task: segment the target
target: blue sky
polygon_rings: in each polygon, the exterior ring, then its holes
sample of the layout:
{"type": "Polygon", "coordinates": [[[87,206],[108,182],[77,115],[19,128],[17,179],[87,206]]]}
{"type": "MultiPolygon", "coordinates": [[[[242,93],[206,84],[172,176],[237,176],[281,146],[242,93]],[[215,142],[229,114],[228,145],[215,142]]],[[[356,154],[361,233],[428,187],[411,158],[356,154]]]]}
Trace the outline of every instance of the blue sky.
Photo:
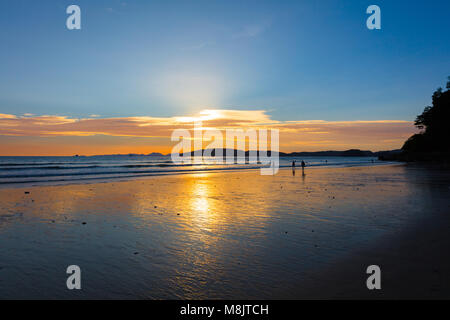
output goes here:
{"type": "Polygon", "coordinates": [[[192,114],[204,109],[266,110],[276,120],[412,120],[429,102],[433,90],[444,85],[450,70],[450,1],[176,1],[99,0],[93,1],[9,1],[0,2],[0,113],[9,114],[61,115],[73,117],[87,117],[93,114],[104,117],[153,116],[167,117],[192,114]],[[71,4],[80,5],[82,13],[82,30],[66,30],[66,7],[71,4]],[[368,15],[364,12],[371,3],[381,7],[381,30],[367,30],[365,23],[368,15]]]}

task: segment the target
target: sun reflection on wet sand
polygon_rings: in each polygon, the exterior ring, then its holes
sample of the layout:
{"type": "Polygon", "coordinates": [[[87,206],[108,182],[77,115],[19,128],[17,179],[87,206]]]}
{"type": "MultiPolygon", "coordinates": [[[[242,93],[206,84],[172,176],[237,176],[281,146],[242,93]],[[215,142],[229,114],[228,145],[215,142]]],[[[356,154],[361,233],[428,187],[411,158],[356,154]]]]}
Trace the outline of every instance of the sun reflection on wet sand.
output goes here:
{"type": "Polygon", "coordinates": [[[132,297],[162,298],[273,298],[275,292],[288,292],[295,289],[310,270],[327,264],[335,257],[365,245],[385,232],[395,232],[411,223],[411,217],[423,215],[429,204],[426,197],[439,197],[410,180],[403,166],[379,168],[316,169],[308,171],[306,177],[283,169],[275,176],[262,176],[254,171],[245,172],[209,173],[160,177],[122,182],[10,189],[0,190],[0,262],[7,267],[1,269],[4,289],[12,296],[70,297],[71,293],[59,288],[52,276],[69,264],[79,261],[89,270],[83,294],[93,298],[132,297]],[[37,287],[46,289],[37,291],[29,286],[26,281],[15,283],[30,269],[42,270],[31,274],[37,287]]]}

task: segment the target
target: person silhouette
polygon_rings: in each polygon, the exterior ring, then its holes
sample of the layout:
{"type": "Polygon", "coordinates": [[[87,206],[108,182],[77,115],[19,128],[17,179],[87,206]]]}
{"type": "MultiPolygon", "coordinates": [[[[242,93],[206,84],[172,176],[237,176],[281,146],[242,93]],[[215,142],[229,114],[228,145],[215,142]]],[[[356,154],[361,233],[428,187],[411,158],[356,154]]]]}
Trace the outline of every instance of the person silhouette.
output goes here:
{"type": "Polygon", "coordinates": [[[306,165],[304,161],[302,160],[301,165],[302,169],[302,173],[304,176],[304,169],[306,165]]]}

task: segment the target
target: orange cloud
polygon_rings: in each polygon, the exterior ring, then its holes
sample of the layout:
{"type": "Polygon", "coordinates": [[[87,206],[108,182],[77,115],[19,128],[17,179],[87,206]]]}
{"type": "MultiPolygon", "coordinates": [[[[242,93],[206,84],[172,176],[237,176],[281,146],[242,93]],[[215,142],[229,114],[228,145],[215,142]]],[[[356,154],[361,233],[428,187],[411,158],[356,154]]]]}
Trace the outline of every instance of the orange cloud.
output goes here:
{"type": "MultiPolygon", "coordinates": [[[[193,121],[201,121],[204,128],[224,129],[229,128],[275,128],[280,130],[280,151],[289,151],[358,148],[375,150],[399,148],[406,139],[415,132],[413,123],[409,121],[386,120],[372,121],[328,121],[320,120],[298,121],[279,121],[271,119],[264,110],[204,110],[197,115],[185,117],[135,117],[103,118],[95,117],[76,119],[63,116],[46,115],[40,116],[19,116],[7,114],[0,114],[0,144],[4,147],[0,150],[0,155],[7,155],[28,154],[26,150],[19,149],[35,150],[37,145],[47,141],[45,147],[36,150],[47,150],[49,154],[59,154],[64,140],[70,137],[72,146],[77,145],[77,153],[84,154],[109,153],[135,152],[168,151],[173,143],[169,140],[174,129],[193,129],[193,121]],[[112,144],[107,148],[96,148],[92,145],[102,146],[105,140],[101,137],[116,137],[108,140],[112,144]],[[138,146],[130,142],[130,139],[144,139],[145,143],[138,146]],[[22,137],[15,139],[11,137],[22,137]],[[115,144],[113,140],[120,144],[115,144]]],[[[72,147],[70,153],[64,154],[72,154],[72,147]]]]}
{"type": "Polygon", "coordinates": [[[15,119],[16,117],[17,116],[6,114],[1,114],[0,112],[0,119],[15,119]]]}

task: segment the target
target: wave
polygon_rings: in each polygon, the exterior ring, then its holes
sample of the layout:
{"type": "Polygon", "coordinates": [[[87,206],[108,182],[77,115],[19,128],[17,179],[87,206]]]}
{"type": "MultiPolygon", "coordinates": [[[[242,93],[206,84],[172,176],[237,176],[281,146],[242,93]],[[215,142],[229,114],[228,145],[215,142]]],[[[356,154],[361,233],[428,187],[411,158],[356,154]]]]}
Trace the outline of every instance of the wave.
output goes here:
{"type": "MultiPolygon", "coordinates": [[[[56,158],[52,161],[34,156],[28,161],[20,159],[4,159],[0,158],[0,185],[5,186],[12,184],[30,183],[35,184],[44,184],[57,182],[68,183],[73,182],[78,183],[83,181],[124,179],[157,175],[178,174],[218,171],[258,169],[269,166],[265,163],[255,163],[239,159],[232,164],[226,163],[200,162],[176,164],[169,159],[135,159],[103,159],[74,161],[70,158],[66,161],[56,158]]],[[[349,157],[309,158],[303,157],[308,167],[347,167],[382,164],[374,158],[360,157],[349,157]]],[[[295,157],[280,157],[279,168],[290,168],[293,160],[297,160],[297,168],[302,159],[295,157]]]]}
{"type": "MultiPolygon", "coordinates": [[[[26,166],[18,168],[17,167],[7,168],[1,168],[0,171],[23,170],[66,170],[83,169],[106,168],[139,168],[162,167],[170,167],[193,166],[197,166],[206,165],[201,163],[195,164],[179,164],[160,163],[156,164],[140,164],[118,165],[97,165],[75,166],[26,166]]],[[[213,165],[212,163],[207,165],[213,165]]]]}
{"type": "Polygon", "coordinates": [[[21,178],[39,178],[62,177],[71,177],[88,176],[97,175],[100,177],[73,178],[69,179],[34,180],[0,181],[0,184],[23,183],[50,182],[69,181],[103,179],[107,179],[128,178],[149,176],[165,174],[195,173],[199,172],[220,171],[224,171],[248,169],[259,169],[262,167],[260,166],[249,167],[244,168],[232,167],[194,169],[180,170],[167,170],[145,171],[137,171],[115,172],[97,172],[75,173],[60,174],[32,175],[3,176],[0,176],[0,179],[21,178]],[[106,176],[108,175],[116,175],[114,176],[106,176]]]}

